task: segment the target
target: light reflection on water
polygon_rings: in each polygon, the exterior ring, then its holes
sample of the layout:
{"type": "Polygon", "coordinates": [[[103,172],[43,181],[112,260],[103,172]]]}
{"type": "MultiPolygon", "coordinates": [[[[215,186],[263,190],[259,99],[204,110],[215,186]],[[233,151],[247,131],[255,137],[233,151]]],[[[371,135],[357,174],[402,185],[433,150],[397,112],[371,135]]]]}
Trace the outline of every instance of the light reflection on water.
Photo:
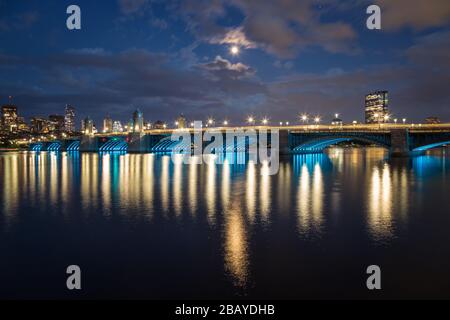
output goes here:
{"type": "MultiPolygon", "coordinates": [[[[4,227],[0,232],[5,232],[16,225],[27,224],[26,208],[31,208],[46,219],[50,219],[43,212],[64,216],[67,224],[76,219],[87,219],[91,214],[106,219],[119,215],[136,224],[140,221],[157,224],[162,220],[178,222],[183,228],[193,228],[193,223],[207,228],[220,235],[223,269],[237,287],[247,287],[252,280],[252,272],[259,267],[251,257],[256,235],[262,236],[272,232],[271,240],[291,232],[289,226],[293,223],[298,243],[326,241],[329,232],[357,234],[362,242],[387,246],[407,232],[412,207],[423,205],[425,189],[429,180],[439,183],[439,188],[448,189],[447,158],[441,153],[408,159],[390,160],[382,149],[373,148],[349,150],[333,148],[327,154],[299,155],[281,160],[279,174],[270,176],[266,164],[232,164],[227,159],[220,166],[210,162],[202,165],[173,163],[169,155],[135,154],[6,153],[0,155],[1,221],[4,227]],[[362,220],[362,228],[356,228],[353,224],[357,225],[362,220]],[[279,234],[280,224],[284,228],[279,234]]],[[[178,230],[174,227],[166,236],[175,238],[178,230]]],[[[99,230],[99,236],[107,230],[99,230]]],[[[205,242],[212,241],[204,237],[205,242]]]]}

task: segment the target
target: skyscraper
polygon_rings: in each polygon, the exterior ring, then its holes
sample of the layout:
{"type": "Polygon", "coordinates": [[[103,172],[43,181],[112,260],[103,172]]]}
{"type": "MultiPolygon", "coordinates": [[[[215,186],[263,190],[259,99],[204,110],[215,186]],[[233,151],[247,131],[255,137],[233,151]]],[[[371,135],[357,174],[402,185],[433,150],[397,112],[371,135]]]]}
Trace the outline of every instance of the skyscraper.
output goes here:
{"type": "Polygon", "coordinates": [[[64,122],[66,132],[71,133],[75,131],[76,130],[75,125],[75,109],[70,105],[66,105],[65,110],[65,118],[64,116],[65,124],[64,122]]]}
{"type": "Polygon", "coordinates": [[[365,98],[365,122],[368,124],[376,124],[381,123],[388,122],[389,118],[388,105],[388,91],[377,91],[372,93],[367,94],[365,98]]]}
{"type": "Polygon", "coordinates": [[[138,108],[133,114],[133,127],[132,131],[135,132],[142,132],[144,127],[144,121],[143,114],[138,108]]]}
{"type": "Polygon", "coordinates": [[[10,133],[17,132],[18,124],[18,119],[17,108],[14,104],[3,105],[2,107],[1,122],[3,130],[10,133]]]}

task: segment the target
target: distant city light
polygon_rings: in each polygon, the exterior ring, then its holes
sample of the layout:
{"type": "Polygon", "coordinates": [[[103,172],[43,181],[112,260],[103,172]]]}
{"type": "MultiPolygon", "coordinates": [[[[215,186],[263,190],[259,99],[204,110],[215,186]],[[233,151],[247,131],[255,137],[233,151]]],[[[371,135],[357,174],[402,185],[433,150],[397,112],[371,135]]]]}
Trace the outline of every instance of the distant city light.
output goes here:
{"type": "Polygon", "coordinates": [[[223,123],[223,125],[227,126],[228,125],[228,121],[226,119],[223,123]]]}
{"type": "Polygon", "coordinates": [[[265,126],[268,122],[268,119],[266,118],[265,117],[262,121],[262,122],[265,126]]]}
{"type": "Polygon", "coordinates": [[[315,117],[314,121],[317,123],[319,123],[321,121],[320,117],[315,117]]]}
{"type": "Polygon", "coordinates": [[[249,118],[248,116],[247,122],[251,124],[254,122],[254,119],[251,115],[249,118]]]}

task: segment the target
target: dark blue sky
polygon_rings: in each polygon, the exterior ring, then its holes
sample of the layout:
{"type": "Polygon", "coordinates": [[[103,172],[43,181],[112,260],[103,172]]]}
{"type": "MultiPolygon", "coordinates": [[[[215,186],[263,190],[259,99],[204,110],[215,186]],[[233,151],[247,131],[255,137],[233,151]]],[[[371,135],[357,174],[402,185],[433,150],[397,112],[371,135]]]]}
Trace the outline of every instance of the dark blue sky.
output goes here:
{"type": "Polygon", "coordinates": [[[66,102],[76,107],[78,120],[88,115],[99,121],[107,114],[118,120],[128,120],[133,110],[140,107],[148,121],[164,120],[170,122],[182,112],[190,119],[202,120],[211,116],[219,120],[226,118],[233,123],[242,123],[250,113],[258,118],[266,116],[274,122],[296,121],[299,113],[306,112],[329,120],[337,111],[345,121],[363,120],[364,94],[374,90],[390,90],[390,112],[396,117],[419,121],[432,114],[450,122],[449,94],[450,72],[450,2],[446,0],[348,0],[284,0],[276,1],[254,0],[206,1],[196,0],[174,1],[150,0],[73,1],[53,0],[0,0],[0,103],[6,103],[8,95],[12,95],[20,113],[26,117],[63,112],[66,102]],[[374,3],[382,7],[382,30],[367,30],[365,8],[374,3]],[[70,31],[66,28],[66,9],[72,3],[81,7],[82,30],[70,31]],[[235,44],[241,49],[238,55],[232,55],[229,50],[235,44]]]}

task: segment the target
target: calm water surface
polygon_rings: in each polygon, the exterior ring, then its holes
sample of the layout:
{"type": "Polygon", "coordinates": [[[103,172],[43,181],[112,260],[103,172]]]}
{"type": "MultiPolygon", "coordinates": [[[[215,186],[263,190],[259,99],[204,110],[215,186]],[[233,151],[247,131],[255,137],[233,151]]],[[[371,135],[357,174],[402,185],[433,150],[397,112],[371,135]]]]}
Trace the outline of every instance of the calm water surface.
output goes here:
{"type": "Polygon", "coordinates": [[[1,153],[0,159],[0,298],[224,298],[450,298],[450,162],[448,149],[435,150],[426,155],[409,159],[389,159],[384,149],[335,149],[326,154],[293,156],[281,159],[279,174],[273,176],[265,175],[265,169],[251,163],[243,165],[215,164],[192,165],[174,164],[168,155],[136,154],[1,153]],[[66,266],[78,264],[82,270],[82,292],[70,292],[65,289],[66,266]],[[365,288],[366,266],[378,264],[382,270],[382,291],[370,292],[365,288]]]}

